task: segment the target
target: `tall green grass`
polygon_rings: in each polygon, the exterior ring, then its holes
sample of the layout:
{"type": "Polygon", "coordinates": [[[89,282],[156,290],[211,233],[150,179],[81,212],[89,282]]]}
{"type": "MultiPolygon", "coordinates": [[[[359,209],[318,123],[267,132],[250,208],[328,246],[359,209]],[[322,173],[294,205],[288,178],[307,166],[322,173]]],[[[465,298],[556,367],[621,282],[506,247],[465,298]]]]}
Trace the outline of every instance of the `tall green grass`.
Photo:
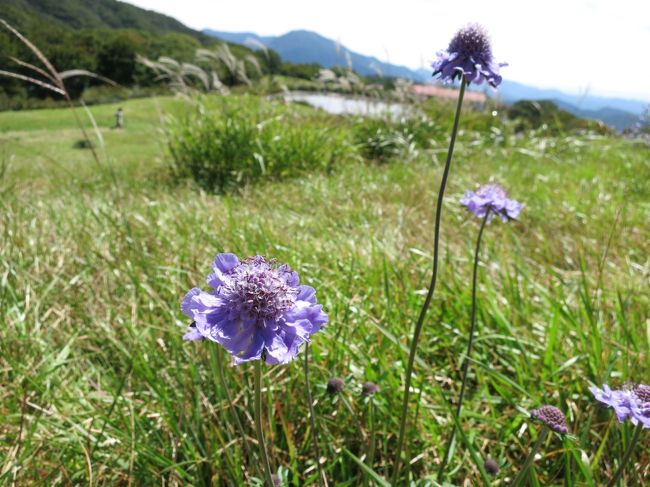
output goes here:
{"type": "MultiPolygon", "coordinates": [[[[0,127],[15,126],[0,136],[0,150],[9,162],[0,186],[0,243],[0,485],[239,485],[254,481],[259,460],[246,455],[244,440],[255,450],[252,420],[252,369],[220,363],[209,344],[181,342],[186,323],[178,304],[186,290],[201,282],[217,251],[270,255],[299,269],[303,282],[314,286],[332,321],[312,339],[310,377],[314,391],[325,472],[332,485],[354,486],[374,477],[361,467],[371,434],[361,384],[370,379],[382,388],[375,398],[375,476],[389,476],[393,458],[408,335],[429,277],[432,210],[446,140],[432,128],[431,144],[408,164],[343,163],[334,171],[305,171],[288,182],[270,180],[216,197],[191,184],[171,184],[166,174],[172,161],[165,147],[160,116],[192,112],[179,101],[162,99],[158,102],[139,100],[124,104],[127,127],[123,134],[101,129],[122,190],[118,207],[107,175],[92,169],[88,153],[72,147],[79,133],[59,129],[71,116],[66,110],[0,115],[0,127]],[[324,383],[334,375],[346,380],[344,396],[326,396],[324,383]],[[234,412],[218,378],[222,367],[232,388],[234,412]],[[248,433],[240,436],[232,415],[237,413],[248,433]]],[[[454,484],[481,484],[480,463],[489,455],[503,466],[494,482],[508,485],[535,439],[522,411],[550,402],[566,411],[573,438],[550,440],[533,471],[539,485],[602,485],[613,475],[633,431],[596,406],[587,389],[588,383],[640,381],[650,376],[647,312],[649,181],[648,147],[631,142],[598,136],[565,134],[552,137],[540,130],[517,137],[509,124],[488,114],[468,113],[478,126],[461,132],[444,214],[444,244],[439,290],[424,329],[417,365],[405,477],[418,486],[432,485],[453,416],[444,399],[455,396],[460,385],[456,359],[464,350],[470,307],[470,263],[477,225],[457,204],[465,189],[493,178],[507,186],[514,197],[527,205],[518,224],[492,226],[482,252],[476,340],[458,449],[448,469],[454,484]]],[[[318,473],[313,456],[302,364],[266,368],[266,435],[275,463],[290,486],[315,484],[318,473]]],[[[287,131],[328,126],[351,139],[354,122],[295,107],[301,115],[282,119],[287,131]]],[[[638,445],[626,478],[629,486],[649,475],[650,455],[647,438],[638,445]]],[[[96,107],[95,117],[109,125],[114,107],[96,107]]],[[[446,107],[424,107],[431,119],[446,107]]]]}

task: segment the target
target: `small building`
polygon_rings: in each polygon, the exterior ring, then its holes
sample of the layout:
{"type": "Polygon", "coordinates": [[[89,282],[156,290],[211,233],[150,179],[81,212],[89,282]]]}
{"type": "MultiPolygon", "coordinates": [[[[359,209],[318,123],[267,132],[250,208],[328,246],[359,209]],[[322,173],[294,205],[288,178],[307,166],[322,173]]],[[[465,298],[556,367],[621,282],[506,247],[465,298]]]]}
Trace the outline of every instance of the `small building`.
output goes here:
{"type": "MultiPolygon", "coordinates": [[[[448,88],[436,85],[414,85],[410,88],[415,95],[423,98],[434,97],[446,99],[457,100],[458,98],[458,90],[453,88],[448,88]]],[[[479,104],[483,104],[487,101],[487,97],[484,92],[466,91],[464,95],[464,100],[468,102],[479,104]]]]}

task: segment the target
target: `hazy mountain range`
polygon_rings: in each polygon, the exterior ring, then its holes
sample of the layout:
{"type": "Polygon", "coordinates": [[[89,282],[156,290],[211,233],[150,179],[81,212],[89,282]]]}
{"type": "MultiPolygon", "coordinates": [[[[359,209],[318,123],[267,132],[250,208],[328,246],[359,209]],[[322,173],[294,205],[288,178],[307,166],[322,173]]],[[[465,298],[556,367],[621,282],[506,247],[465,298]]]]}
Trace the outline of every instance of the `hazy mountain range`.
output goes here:
{"type": "Polygon", "coordinates": [[[630,127],[639,120],[639,116],[650,103],[639,100],[603,97],[587,93],[583,95],[570,94],[554,89],[542,89],[512,81],[504,80],[500,86],[498,92],[493,92],[493,96],[507,103],[511,103],[521,99],[536,100],[551,100],[560,108],[581,117],[600,120],[609,125],[618,129],[630,127]]]}
{"type": "Polygon", "coordinates": [[[388,63],[371,56],[367,56],[351,51],[335,41],[322,36],[314,32],[305,30],[295,30],[281,36],[262,36],[252,33],[232,33],[205,29],[203,33],[234,43],[243,44],[253,48],[256,43],[260,43],[278,53],[284,61],[307,64],[316,63],[324,67],[343,66],[350,65],[358,73],[365,76],[378,75],[408,78],[420,82],[427,82],[431,76],[430,70],[416,71],[406,67],[388,63]]]}
{"type": "MultiPolygon", "coordinates": [[[[380,74],[385,76],[404,77],[420,83],[431,82],[431,69],[414,70],[404,66],[396,65],[351,51],[337,42],[310,31],[302,30],[291,31],[281,36],[260,36],[254,33],[244,32],[234,33],[205,29],[204,33],[229,42],[247,45],[254,48],[256,42],[276,51],[284,61],[296,63],[317,63],[324,67],[343,66],[350,66],[358,73],[364,75],[380,74]]],[[[543,89],[507,80],[502,83],[497,92],[487,89],[487,95],[509,103],[524,99],[529,100],[550,100],[556,103],[559,107],[580,117],[597,119],[619,129],[628,127],[637,121],[638,117],[649,103],[639,100],[624,99],[595,96],[588,93],[584,95],[572,95],[553,89],[543,89]]]]}

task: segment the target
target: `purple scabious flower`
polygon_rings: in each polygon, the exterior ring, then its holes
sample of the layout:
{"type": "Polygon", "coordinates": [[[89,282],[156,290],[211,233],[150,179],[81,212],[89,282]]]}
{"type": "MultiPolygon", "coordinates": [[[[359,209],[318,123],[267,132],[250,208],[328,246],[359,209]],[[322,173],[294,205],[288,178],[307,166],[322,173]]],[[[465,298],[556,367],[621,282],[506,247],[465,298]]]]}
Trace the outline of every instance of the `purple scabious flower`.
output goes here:
{"type": "Polygon", "coordinates": [[[568,432],[565,415],[561,410],[554,406],[549,405],[545,405],[530,412],[531,417],[541,422],[552,430],[560,434],[567,434],[568,432]]]}
{"type": "Polygon", "coordinates": [[[488,34],[483,27],[477,24],[469,24],[458,31],[451,41],[446,51],[438,52],[436,61],[431,65],[434,70],[433,76],[440,75],[440,79],[444,81],[453,81],[458,78],[464,78],[467,83],[481,84],[484,80],[495,88],[503,81],[499,73],[500,67],[506,66],[506,63],[498,63],[494,61],[488,34]]]}
{"type": "Polygon", "coordinates": [[[618,390],[612,390],[609,386],[605,384],[602,389],[594,387],[589,388],[596,399],[600,402],[613,408],[618,418],[621,423],[628,419],[636,426],[641,423],[643,428],[650,428],[650,386],[642,384],[638,384],[634,386],[618,390]]]}
{"type": "Polygon", "coordinates": [[[208,293],[194,287],[187,293],[181,305],[182,311],[193,321],[183,338],[188,341],[206,339],[220,343],[234,358],[235,364],[260,359],[272,364],[289,362],[296,356],[300,347],[328,321],[328,316],[316,302],[315,290],[311,286],[300,285],[298,274],[287,265],[279,265],[260,256],[252,257],[241,261],[232,253],[217,254],[213,266],[213,273],[208,276],[207,281],[214,291],[208,293]]]}
{"type": "Polygon", "coordinates": [[[481,218],[485,216],[488,210],[490,213],[487,218],[488,224],[496,213],[504,222],[517,218],[525,205],[509,198],[506,192],[500,185],[492,183],[480,186],[477,192],[467,191],[460,202],[464,206],[472,213],[481,218]]]}

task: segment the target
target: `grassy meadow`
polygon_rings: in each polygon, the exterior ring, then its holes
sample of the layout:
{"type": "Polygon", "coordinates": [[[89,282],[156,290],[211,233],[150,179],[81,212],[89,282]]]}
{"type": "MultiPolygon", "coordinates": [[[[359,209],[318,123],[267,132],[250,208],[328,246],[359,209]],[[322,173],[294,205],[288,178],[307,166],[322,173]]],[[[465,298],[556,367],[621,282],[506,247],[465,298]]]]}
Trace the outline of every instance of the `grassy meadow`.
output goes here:
{"type": "MultiPolygon", "coordinates": [[[[377,440],[372,470],[379,476],[391,478],[409,339],[430,278],[434,210],[453,107],[433,101],[425,103],[426,123],[413,122],[409,136],[384,158],[369,161],[360,136],[371,121],[327,115],[312,109],[237,95],[227,102],[241,105],[241,116],[254,116],[262,105],[290,127],[326,127],[337,134],[347,154],[332,168],[265,180],[219,194],[205,191],[173,166],[167,138],[198,110],[196,100],[165,97],[124,101],[125,130],[112,130],[116,105],[90,106],[103,140],[102,146],[82,107],[76,110],[97,146],[99,165],[87,149],[77,147],[83,138],[70,109],[0,112],[0,485],[254,485],[261,473],[252,421],[252,366],[236,366],[212,344],[182,342],[187,321],[179,309],[181,299],[192,286],[202,286],[216,252],[269,256],[290,264],[314,288],[331,321],[310,345],[310,369],[324,468],[331,486],[380,485],[354,458],[365,459],[372,436],[377,440]],[[331,376],[346,380],[343,394],[329,396],[324,386],[331,376]],[[372,400],[361,396],[361,385],[371,379],[382,389],[372,400]],[[222,370],[231,388],[234,411],[218,378],[222,370]],[[240,436],[233,415],[240,417],[248,436],[240,436]]],[[[540,130],[516,133],[512,122],[468,109],[463,116],[443,212],[441,274],[418,350],[402,479],[403,485],[433,485],[452,419],[450,402],[456,401],[470,317],[470,283],[472,254],[480,222],[458,204],[465,191],[493,179],[526,205],[519,220],[505,224],[495,219],[486,229],[481,254],[477,336],[460,435],[447,471],[449,485],[481,485],[483,460],[493,457],[501,467],[491,485],[509,485],[539,433],[525,412],[546,403],[565,411],[572,436],[549,435],[534,468],[531,485],[604,485],[616,470],[634,428],[617,422],[613,411],[598,407],[587,386],[647,381],[650,376],[650,329],[648,281],[650,270],[650,148],[642,143],[609,136],[540,130]]],[[[317,480],[301,355],[289,366],[264,366],[266,433],[272,464],[289,485],[313,485],[317,480]]],[[[650,474],[650,436],[645,433],[633,456],[623,485],[641,485],[650,474]]],[[[204,97],[199,112],[219,118],[224,102],[215,97],[204,97]]]]}

